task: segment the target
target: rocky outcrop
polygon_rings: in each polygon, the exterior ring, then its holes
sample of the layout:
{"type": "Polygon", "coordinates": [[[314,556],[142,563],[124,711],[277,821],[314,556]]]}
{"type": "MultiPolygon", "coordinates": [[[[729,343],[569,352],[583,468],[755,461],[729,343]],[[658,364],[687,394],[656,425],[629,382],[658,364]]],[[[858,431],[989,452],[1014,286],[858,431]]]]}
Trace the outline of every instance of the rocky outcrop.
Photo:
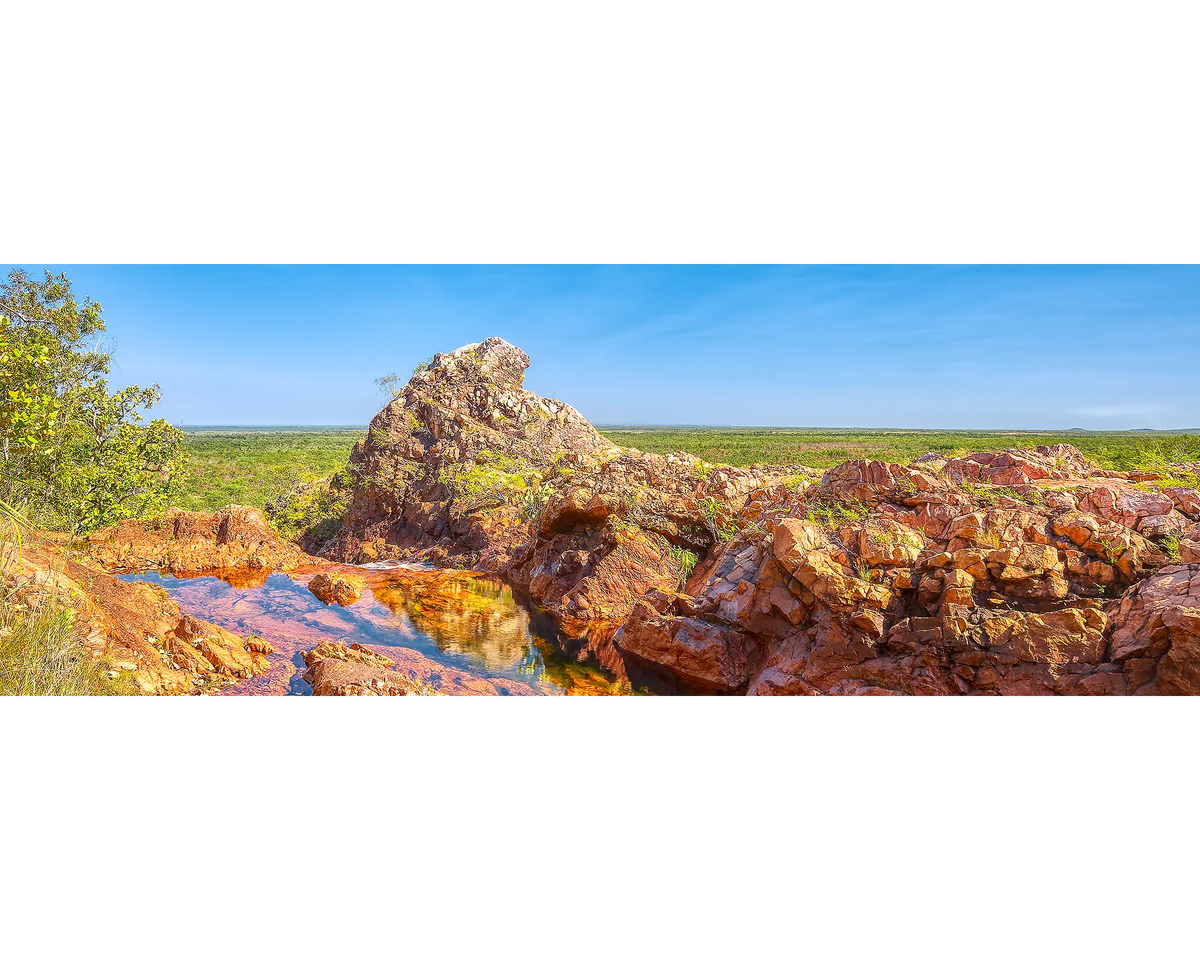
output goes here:
{"type": "Polygon", "coordinates": [[[709,549],[753,492],[772,484],[805,482],[807,473],[773,468],[746,470],[715,466],[682,454],[665,457],[614,447],[568,404],[539,397],[520,388],[529,357],[497,337],[434,357],[428,368],[415,374],[403,392],[373,420],[367,437],[354,449],[349,466],[354,479],[350,506],[337,537],[322,554],[351,563],[391,558],[418,559],[503,574],[557,614],[580,619],[623,620],[647,590],[676,588],[689,559],[709,549]]]}
{"type": "Polygon", "coordinates": [[[202,572],[232,570],[244,572],[290,569],[316,562],[294,545],[284,540],[268,526],[260,510],[242,506],[228,506],[214,513],[188,511],[173,509],[157,520],[128,520],[89,534],[87,539],[91,559],[111,571],[137,571],[153,568],[179,575],[202,572]]]}
{"type": "Polygon", "coordinates": [[[98,568],[67,557],[51,543],[27,540],[19,550],[12,544],[3,544],[3,567],[7,602],[24,602],[29,605],[53,602],[68,605],[75,613],[75,627],[82,647],[94,658],[104,658],[116,672],[127,674],[141,692],[152,694],[183,694],[211,692],[268,670],[272,646],[258,637],[242,637],[185,613],[162,590],[146,583],[124,582],[98,568]]]}
{"type": "Polygon", "coordinates": [[[326,605],[336,603],[342,606],[349,606],[359,599],[366,583],[362,577],[342,572],[328,572],[322,571],[314,576],[308,583],[309,590],[326,605]]]}
{"type": "Polygon", "coordinates": [[[1067,480],[1075,476],[1086,475],[1093,469],[1077,448],[1063,444],[1031,450],[1012,449],[995,452],[976,452],[965,457],[943,460],[935,455],[927,455],[916,462],[928,464],[941,462],[941,473],[959,482],[966,480],[1007,485],[1025,484],[1045,480],[1067,480]]]}
{"type": "Polygon", "coordinates": [[[625,653],[687,681],[694,689],[716,692],[733,692],[745,687],[750,672],[752,643],[734,627],[688,615],[688,599],[656,592],[638,602],[620,632],[620,648],[625,653]]]}
{"type": "MultiPolygon", "coordinates": [[[[622,652],[653,663],[699,688],[758,694],[1120,694],[1137,692],[1146,684],[1128,664],[1139,659],[1118,644],[1120,637],[1153,635],[1159,621],[1144,613],[1150,598],[1200,588],[1195,568],[1175,568],[1169,583],[1152,574],[1168,561],[1166,551],[1136,531],[1123,512],[1106,517],[1078,509],[1084,499],[1094,503],[1095,486],[1061,497],[1044,496],[1022,476],[1004,475],[1019,484],[1001,494],[962,486],[942,469],[927,473],[928,459],[911,467],[854,460],[840,466],[792,502],[779,503],[757,525],[730,539],[707,561],[689,594],[647,598],[613,639],[622,652]],[[1119,602],[1107,599],[1128,590],[1119,602]]],[[[1149,687],[1150,692],[1180,692],[1184,679],[1149,687]]],[[[1166,616],[1184,630],[1190,623],[1176,604],[1166,616]]],[[[1187,651],[1187,641],[1180,638],[1171,649],[1187,651]]],[[[1170,665],[1164,646],[1153,653],[1170,665]]],[[[1049,476],[1033,484],[1071,478],[1049,476]]]]}
{"type": "Polygon", "coordinates": [[[323,641],[316,648],[301,654],[308,669],[304,679],[313,685],[313,694],[317,696],[398,696],[427,693],[426,689],[406,675],[397,672],[389,659],[357,643],[346,644],[323,641]]]}
{"type": "Polygon", "coordinates": [[[1120,664],[1130,694],[1200,694],[1200,562],[1163,568],[1128,592],[1110,612],[1116,625],[1112,633],[1109,654],[1113,661],[1120,664]]]}
{"type": "Polygon", "coordinates": [[[533,687],[517,681],[499,678],[482,678],[435,661],[414,650],[398,647],[371,647],[355,642],[350,643],[322,641],[316,647],[300,654],[308,669],[304,677],[312,686],[313,694],[319,696],[463,696],[530,695],[537,692],[533,687]]]}
{"type": "Polygon", "coordinates": [[[1173,667],[1167,651],[1125,653],[1115,638],[1160,629],[1150,613],[1159,568],[1195,556],[1200,501],[1182,466],[1164,474],[1102,470],[1069,445],[975,453],[950,459],[930,454],[907,465],[853,459],[822,475],[803,468],[738,469],[705,463],[684,454],[663,457],[612,447],[568,405],[534,396],[520,388],[528,357],[495,337],[435,358],[377,418],[351,458],[352,498],[338,537],[324,552],[340,560],[419,559],[501,573],[566,622],[620,622],[610,644],[625,661],[698,691],[763,694],[1114,694],[1169,691],[1191,682],[1173,667]]]}
{"type": "Polygon", "coordinates": [[[241,638],[219,627],[184,613],[174,629],[164,638],[165,660],[171,666],[191,673],[194,680],[204,680],[208,673],[224,679],[237,680],[246,679],[265,672],[268,666],[267,658],[273,651],[270,644],[258,637],[241,638]]]}

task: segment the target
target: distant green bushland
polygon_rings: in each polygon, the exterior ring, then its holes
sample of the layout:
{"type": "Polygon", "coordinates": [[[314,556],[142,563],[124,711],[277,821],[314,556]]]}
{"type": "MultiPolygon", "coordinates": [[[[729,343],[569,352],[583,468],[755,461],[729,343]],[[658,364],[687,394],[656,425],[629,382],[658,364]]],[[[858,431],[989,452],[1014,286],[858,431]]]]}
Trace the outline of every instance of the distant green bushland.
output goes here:
{"type": "Polygon", "coordinates": [[[188,454],[188,465],[173,501],[174,505],[192,510],[215,510],[232,503],[262,508],[300,485],[330,476],[346,466],[351,449],[364,435],[364,430],[347,428],[253,429],[214,429],[185,431],[185,447],[188,454]]]}
{"type": "Polygon", "coordinates": [[[1103,468],[1120,470],[1161,467],[1172,462],[1200,460],[1200,433],[1062,431],[1058,432],[891,430],[781,428],[663,427],[603,427],[602,434],[615,444],[656,453],[683,451],[711,462],[745,467],[758,464],[801,465],[825,470],[852,458],[874,459],[906,463],[930,451],[950,458],[984,450],[1070,443],[1103,468]]]}

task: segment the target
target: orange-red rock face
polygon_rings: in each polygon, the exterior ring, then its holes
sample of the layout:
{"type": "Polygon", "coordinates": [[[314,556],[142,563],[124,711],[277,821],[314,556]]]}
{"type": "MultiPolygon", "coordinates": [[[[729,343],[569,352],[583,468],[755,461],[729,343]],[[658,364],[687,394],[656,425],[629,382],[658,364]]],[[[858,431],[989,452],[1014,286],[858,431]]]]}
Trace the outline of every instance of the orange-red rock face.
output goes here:
{"type": "Polygon", "coordinates": [[[78,634],[94,656],[104,656],[119,670],[129,673],[141,692],[155,694],[186,694],[211,691],[266,672],[272,647],[257,637],[242,638],[211,623],[182,612],[174,601],[148,584],[124,582],[94,566],[67,558],[55,545],[33,539],[16,552],[9,543],[3,545],[8,561],[5,565],[6,589],[41,600],[52,594],[76,610],[78,634]]]}
{"type": "MultiPolygon", "coordinates": [[[[962,694],[1100,694],[1200,692],[1195,650],[1200,565],[1169,566],[1167,551],[1138,532],[1147,517],[1167,517],[1163,501],[1128,489],[1126,478],[1080,478],[1065,470],[1028,483],[1031,468],[1014,477],[1013,464],[1037,461],[1044,453],[1014,454],[983,459],[1019,485],[979,491],[963,488],[942,468],[937,474],[915,475],[912,467],[851,461],[828,473],[820,485],[767,518],[765,526],[745,532],[718,548],[690,592],[643,602],[614,639],[619,649],[697,683],[756,694],[853,693],[962,694]]],[[[1074,472],[1081,457],[1063,456],[1074,472]]]]}
{"type": "Polygon", "coordinates": [[[429,369],[414,376],[403,393],[373,420],[368,436],[351,455],[356,481],[347,518],[327,555],[348,562],[368,562],[384,558],[418,559],[499,573],[528,589],[533,598],[564,618],[622,621],[645,592],[679,585],[680,549],[702,552],[713,542],[714,533],[753,492],[795,472],[776,469],[744,470],[707,465],[685,455],[663,457],[615,448],[568,405],[536,396],[519,387],[529,358],[516,347],[496,338],[435,357],[429,369]]]}
{"type": "Polygon", "coordinates": [[[1193,562],[1183,565],[1165,567],[1126,593],[1110,612],[1115,624],[1111,637],[1109,657],[1120,664],[1130,693],[1145,694],[1194,694],[1200,691],[1200,563],[1193,562]]]}
{"type": "Polygon", "coordinates": [[[260,511],[250,507],[228,506],[214,513],[170,510],[158,521],[129,520],[88,534],[89,554],[95,562],[111,571],[132,571],[153,568],[177,574],[236,569],[243,575],[298,567],[315,561],[294,545],[282,539],[269,527],[260,511]]]}
{"type": "Polygon", "coordinates": [[[478,677],[436,662],[414,651],[402,648],[370,647],[365,645],[322,642],[302,656],[309,669],[305,678],[311,683],[315,696],[369,696],[514,695],[530,695],[536,692],[527,685],[501,679],[478,677]]]}
{"type": "Polygon", "coordinates": [[[346,607],[359,599],[364,588],[364,581],[362,577],[340,572],[331,573],[322,571],[309,580],[308,589],[325,604],[336,603],[346,607]]]}
{"type": "Polygon", "coordinates": [[[760,693],[1118,693],[1166,690],[1166,680],[1150,686],[1109,643],[1131,616],[1113,602],[1175,558],[1186,562],[1200,551],[1200,495],[1193,486],[1147,486],[1157,475],[1098,470],[1072,445],[977,453],[949,460],[931,454],[905,465],[853,459],[819,477],[801,468],[742,470],[612,448],[570,407],[520,390],[526,355],[495,338],[439,357],[376,420],[352,459],[358,479],[346,523],[330,554],[343,558],[414,557],[502,572],[562,618],[624,623],[611,642],[620,656],[700,690],[760,693]],[[679,563],[685,549],[701,559],[689,578],[679,563]]]}

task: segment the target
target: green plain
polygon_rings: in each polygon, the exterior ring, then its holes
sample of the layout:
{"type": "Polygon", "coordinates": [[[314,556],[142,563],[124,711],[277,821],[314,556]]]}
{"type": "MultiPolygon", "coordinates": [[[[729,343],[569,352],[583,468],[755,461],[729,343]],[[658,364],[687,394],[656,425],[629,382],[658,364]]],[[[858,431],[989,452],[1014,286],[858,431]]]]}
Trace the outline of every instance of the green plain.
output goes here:
{"type": "Polygon", "coordinates": [[[685,451],[710,462],[741,466],[760,464],[798,464],[825,470],[849,459],[873,459],[907,463],[930,451],[949,457],[965,455],[975,451],[1071,443],[1103,468],[1124,470],[1200,459],[1200,434],[1139,431],[1119,432],[1065,431],[1056,432],[895,430],[784,428],[665,427],[601,427],[605,436],[618,445],[658,453],[685,451]]]}
{"type": "Polygon", "coordinates": [[[362,428],[212,428],[185,431],[189,462],[181,486],[172,499],[177,506],[194,510],[214,510],[232,503],[261,508],[297,483],[310,481],[331,474],[344,465],[354,444],[366,434],[362,428]]]}
{"type": "MultiPolygon", "coordinates": [[[[711,462],[742,466],[758,464],[799,464],[824,470],[853,457],[906,463],[930,451],[953,457],[980,450],[1072,443],[1105,469],[1155,468],[1173,462],[1200,460],[1200,433],[1063,431],[1059,432],[880,430],[846,429],[688,427],[618,427],[599,428],[616,445],[660,453],[684,451],[711,462]]],[[[366,434],[362,428],[296,427],[292,428],[199,428],[186,432],[190,465],[173,502],[188,509],[216,509],[233,502],[261,508],[294,484],[329,475],[346,463],[352,446],[366,434]]]]}

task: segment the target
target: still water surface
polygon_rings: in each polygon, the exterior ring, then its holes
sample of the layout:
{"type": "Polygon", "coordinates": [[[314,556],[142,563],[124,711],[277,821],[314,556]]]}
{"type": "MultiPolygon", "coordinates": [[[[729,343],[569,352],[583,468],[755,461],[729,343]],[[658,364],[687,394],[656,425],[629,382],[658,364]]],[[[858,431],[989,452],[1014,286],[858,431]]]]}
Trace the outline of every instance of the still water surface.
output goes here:
{"type": "MultiPolygon", "coordinates": [[[[324,640],[363,644],[395,657],[401,665],[433,661],[448,676],[491,680],[492,686],[472,692],[548,694],[611,694],[628,689],[612,672],[600,668],[586,643],[561,636],[551,617],[517,600],[509,586],[493,578],[439,571],[394,569],[366,571],[369,585],[359,600],[347,607],[323,604],[307,587],[310,576],[223,570],[220,576],[176,577],[155,571],[123,575],[122,579],[161,585],[182,610],[243,636],[256,633],[274,645],[271,672],[228,689],[233,694],[309,694],[312,688],[303,680],[304,666],[299,654],[324,640]],[[399,657],[404,650],[420,655],[399,657]]],[[[456,687],[466,692],[461,678],[456,687]]]]}

